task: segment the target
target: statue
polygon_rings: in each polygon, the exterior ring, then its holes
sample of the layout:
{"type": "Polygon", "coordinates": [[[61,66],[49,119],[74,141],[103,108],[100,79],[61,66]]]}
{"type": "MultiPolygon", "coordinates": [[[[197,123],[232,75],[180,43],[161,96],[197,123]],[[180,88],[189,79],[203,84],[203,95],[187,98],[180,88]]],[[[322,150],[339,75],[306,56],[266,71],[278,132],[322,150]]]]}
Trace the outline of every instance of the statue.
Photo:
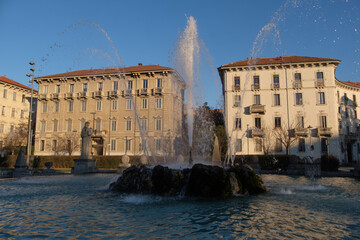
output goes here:
{"type": "Polygon", "coordinates": [[[81,146],[81,154],[80,159],[91,159],[90,155],[91,149],[91,136],[93,133],[93,129],[91,128],[89,128],[90,123],[88,122],[86,122],[81,132],[82,143],[81,146]]]}

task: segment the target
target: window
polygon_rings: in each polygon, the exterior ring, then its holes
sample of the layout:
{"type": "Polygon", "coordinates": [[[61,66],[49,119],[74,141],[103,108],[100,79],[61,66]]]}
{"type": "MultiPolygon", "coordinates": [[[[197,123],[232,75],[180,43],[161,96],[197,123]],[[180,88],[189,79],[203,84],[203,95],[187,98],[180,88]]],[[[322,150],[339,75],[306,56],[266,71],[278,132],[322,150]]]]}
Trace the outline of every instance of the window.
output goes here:
{"type": "Polygon", "coordinates": [[[241,129],[241,118],[235,118],[235,129],[241,129]]]}
{"type": "Polygon", "coordinates": [[[45,140],[40,140],[40,151],[44,151],[45,149],[45,140]]]}
{"type": "Polygon", "coordinates": [[[14,130],[14,125],[11,125],[10,128],[10,129],[11,134],[14,130]]]}
{"type": "Polygon", "coordinates": [[[24,116],[25,110],[21,110],[20,118],[24,118],[24,116]]]}
{"type": "Polygon", "coordinates": [[[97,119],[95,123],[95,129],[96,131],[100,131],[101,129],[101,119],[97,119]]]}
{"type": "Polygon", "coordinates": [[[55,102],[54,104],[54,108],[55,112],[59,112],[59,102],[55,102]]]}
{"type": "Polygon", "coordinates": [[[141,129],[146,131],[147,129],[147,119],[141,119],[141,129]]]}
{"type": "Polygon", "coordinates": [[[328,139],[326,138],[321,138],[321,152],[324,153],[328,153],[328,139]]]}
{"type": "Polygon", "coordinates": [[[280,106],[280,94],[274,94],[274,105],[276,106],[280,106]]]}
{"type": "Polygon", "coordinates": [[[273,75],[273,80],[274,88],[279,88],[280,87],[279,84],[279,75],[273,75]]]}
{"type": "Polygon", "coordinates": [[[155,101],[155,108],[157,109],[161,109],[162,107],[162,98],[156,98],[155,101]]]}
{"type": "Polygon", "coordinates": [[[126,139],[125,143],[125,147],[126,151],[130,151],[131,149],[131,140],[130,139],[126,139]]]}
{"type": "Polygon", "coordinates": [[[111,129],[112,131],[116,131],[117,129],[117,121],[115,120],[111,120],[111,129]]]}
{"type": "Polygon", "coordinates": [[[238,139],[236,140],[236,144],[235,148],[236,152],[242,152],[242,139],[238,139]]]}
{"type": "Polygon", "coordinates": [[[47,112],[47,102],[44,102],[43,105],[43,110],[42,108],[44,114],[45,113],[47,112]]]}
{"type": "Polygon", "coordinates": [[[15,117],[15,108],[12,108],[11,117],[15,117]]]}
{"type": "Polygon", "coordinates": [[[303,138],[299,138],[298,145],[298,151],[301,152],[305,152],[305,139],[303,138]]]}
{"type": "Polygon", "coordinates": [[[118,101],[117,100],[113,100],[112,103],[112,110],[117,110],[117,105],[118,101]]]}
{"type": "Polygon", "coordinates": [[[340,103],[340,94],[338,90],[337,93],[337,102],[340,103]]]}
{"type": "Polygon", "coordinates": [[[3,133],[4,131],[4,124],[0,124],[0,133],[3,133]]]}
{"type": "Polygon", "coordinates": [[[83,119],[81,119],[80,124],[80,131],[84,128],[85,124],[85,120],[83,119]]]}
{"type": "Polygon", "coordinates": [[[103,83],[101,82],[99,83],[98,84],[98,91],[102,91],[103,89],[103,83]]]}
{"type": "Polygon", "coordinates": [[[259,76],[255,76],[253,77],[254,85],[255,90],[256,89],[260,89],[259,76]]]}
{"type": "Polygon", "coordinates": [[[254,95],[254,105],[260,105],[260,95],[254,95]]]}
{"type": "Polygon", "coordinates": [[[132,80],[128,80],[128,88],[129,90],[133,89],[133,81],[132,80]]]}
{"type": "Polygon", "coordinates": [[[101,101],[97,101],[97,105],[96,103],[97,108],[96,106],[97,111],[101,111],[102,106],[102,102],[101,101]]]}
{"type": "Polygon", "coordinates": [[[70,119],[71,120],[67,120],[67,131],[70,132],[72,131],[72,120],[70,119]]]}
{"type": "Polygon", "coordinates": [[[43,86],[43,93],[46,94],[48,93],[48,86],[46,85],[47,86],[43,86]]]}
{"type": "Polygon", "coordinates": [[[114,91],[118,90],[118,81],[114,81],[113,84],[113,89],[114,91]]]}
{"type": "Polygon", "coordinates": [[[126,110],[131,110],[132,108],[132,100],[130,99],[126,99],[126,110]]]}
{"type": "Polygon", "coordinates": [[[2,114],[1,112],[2,116],[5,116],[5,106],[2,106],[2,114]]]}
{"type": "Polygon", "coordinates": [[[323,92],[318,92],[318,104],[325,104],[325,93],[323,92]]]}
{"type": "Polygon", "coordinates": [[[240,107],[241,100],[241,96],[239,95],[235,95],[234,98],[234,107],[240,107]]]}
{"type": "Polygon", "coordinates": [[[161,149],[161,139],[156,139],[156,151],[160,151],[161,149]]]}
{"type": "Polygon", "coordinates": [[[55,91],[56,93],[60,93],[60,85],[56,85],[55,91]]]}
{"type": "Polygon", "coordinates": [[[261,118],[255,118],[255,127],[259,129],[261,129],[261,118]]]}
{"type": "Polygon", "coordinates": [[[87,92],[88,88],[88,84],[86,83],[84,83],[83,86],[83,92],[87,92]]]}
{"type": "Polygon", "coordinates": [[[115,151],[116,149],[116,141],[117,140],[113,139],[111,141],[111,148],[110,146],[111,150],[111,151],[115,151]]]}
{"type": "Polygon", "coordinates": [[[68,110],[69,112],[73,112],[73,103],[74,102],[70,101],[68,103],[68,110]]]}
{"type": "Polygon", "coordinates": [[[323,81],[323,72],[317,72],[317,81],[323,81]]]}
{"type": "Polygon", "coordinates": [[[87,102],[86,101],[82,101],[81,104],[81,110],[82,112],[86,112],[87,104],[87,102]]]}
{"type": "Polygon", "coordinates": [[[16,101],[16,92],[13,92],[13,101],[16,101]]]}
{"type": "Polygon", "coordinates": [[[295,73],[295,81],[297,82],[301,82],[301,73],[295,73]]]}
{"type": "Polygon", "coordinates": [[[129,119],[127,120],[126,121],[126,129],[125,127],[126,131],[131,131],[131,125],[132,127],[131,120],[129,119]]]}
{"type": "Polygon", "coordinates": [[[239,76],[235,76],[234,79],[234,85],[236,89],[240,89],[240,77],[239,76]]]}
{"type": "Polygon", "coordinates": [[[353,95],[353,106],[357,105],[356,104],[356,95],[353,95]]]}
{"type": "Polygon", "coordinates": [[[41,123],[41,132],[45,132],[46,128],[46,123],[47,122],[43,121],[41,123]]]}
{"type": "Polygon", "coordinates": [[[4,89],[3,92],[3,98],[7,98],[7,89],[4,89]]]}
{"type": "Polygon", "coordinates": [[[296,93],[296,105],[302,105],[303,104],[302,93],[296,93]]]}
{"type": "Polygon", "coordinates": [[[158,132],[159,131],[162,129],[162,120],[160,119],[156,119],[155,121],[156,125],[155,123],[155,128],[158,132]]]}
{"type": "Polygon", "coordinates": [[[148,79],[143,79],[143,88],[146,88],[144,89],[148,88],[148,79]]]}
{"type": "Polygon", "coordinates": [[[147,98],[143,98],[142,101],[142,109],[147,109],[147,101],[148,103],[147,98]]]}
{"type": "Polygon", "coordinates": [[[347,105],[348,101],[347,93],[344,93],[344,104],[347,105]]]}
{"type": "Polygon", "coordinates": [[[57,132],[58,128],[58,120],[54,120],[53,123],[53,132],[57,132]]]}
{"type": "Polygon", "coordinates": [[[281,128],[281,117],[275,117],[275,128],[281,128]]]}
{"type": "Polygon", "coordinates": [[[297,128],[304,128],[304,117],[302,116],[298,116],[297,119],[297,128]]]}
{"type": "Polygon", "coordinates": [[[255,152],[261,152],[262,150],[262,139],[257,138],[256,140],[255,138],[255,152]]]}
{"type": "Polygon", "coordinates": [[[320,127],[323,128],[327,128],[327,125],[326,116],[321,116],[320,119],[320,127]]]}
{"type": "Polygon", "coordinates": [[[282,152],[282,144],[281,139],[277,138],[275,144],[275,152],[282,152]]]}
{"type": "Polygon", "coordinates": [[[56,151],[57,147],[57,140],[52,140],[52,151],[56,151]]]}
{"type": "Polygon", "coordinates": [[[24,94],[22,96],[22,103],[25,103],[25,100],[26,98],[24,94]]]}
{"type": "Polygon", "coordinates": [[[162,88],[162,79],[157,79],[156,84],[157,88],[162,88]]]}
{"type": "Polygon", "coordinates": [[[70,84],[70,90],[69,88],[71,94],[72,93],[74,92],[74,84],[70,84]]]}
{"type": "Polygon", "coordinates": [[[357,119],[357,110],[354,110],[354,118],[357,119]]]}

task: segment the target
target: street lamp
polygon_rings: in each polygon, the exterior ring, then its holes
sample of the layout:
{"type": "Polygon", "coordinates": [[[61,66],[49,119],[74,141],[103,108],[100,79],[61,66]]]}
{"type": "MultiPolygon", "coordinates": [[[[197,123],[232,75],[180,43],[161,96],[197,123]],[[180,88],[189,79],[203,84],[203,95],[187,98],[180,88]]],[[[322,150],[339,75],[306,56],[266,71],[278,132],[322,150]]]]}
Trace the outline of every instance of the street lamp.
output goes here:
{"type": "Polygon", "coordinates": [[[34,78],[35,64],[34,62],[30,62],[28,63],[32,66],[30,69],[31,73],[30,74],[26,74],[27,77],[30,77],[31,87],[31,91],[30,106],[28,124],[28,138],[27,155],[26,164],[29,169],[30,167],[30,157],[31,153],[32,137],[32,127],[31,129],[32,121],[32,115],[33,109],[32,111],[33,103],[33,96],[34,78]]]}

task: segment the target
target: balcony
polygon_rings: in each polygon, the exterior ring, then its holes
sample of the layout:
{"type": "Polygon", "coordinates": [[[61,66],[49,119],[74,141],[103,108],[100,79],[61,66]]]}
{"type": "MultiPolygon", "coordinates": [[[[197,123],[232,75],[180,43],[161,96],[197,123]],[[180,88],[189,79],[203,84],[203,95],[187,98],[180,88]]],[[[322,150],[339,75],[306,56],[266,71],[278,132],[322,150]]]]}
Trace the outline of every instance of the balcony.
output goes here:
{"type": "Polygon", "coordinates": [[[75,95],[71,92],[67,93],[64,94],[64,99],[68,100],[72,100],[73,99],[73,95],[75,95]]]}
{"type": "Polygon", "coordinates": [[[43,101],[41,100],[47,101],[48,99],[47,98],[47,94],[40,94],[39,93],[38,100],[43,101]]]}
{"type": "Polygon", "coordinates": [[[318,136],[330,136],[332,135],[331,128],[318,128],[318,136]]]}
{"type": "Polygon", "coordinates": [[[92,93],[92,97],[95,98],[102,98],[103,96],[102,95],[102,91],[96,91],[92,93]]]}
{"type": "Polygon", "coordinates": [[[112,90],[114,91],[108,91],[108,97],[109,99],[113,99],[118,98],[118,94],[117,90],[112,90]]]}
{"type": "Polygon", "coordinates": [[[51,100],[55,101],[59,100],[59,93],[54,93],[50,94],[50,96],[51,100]]]}
{"type": "Polygon", "coordinates": [[[86,99],[87,97],[87,92],[81,92],[77,93],[78,100],[79,99],[86,99]]]}
{"type": "Polygon", "coordinates": [[[301,81],[294,81],[293,84],[293,88],[296,89],[301,89],[302,88],[302,84],[301,81]]]}
{"type": "Polygon", "coordinates": [[[234,107],[240,107],[240,103],[241,102],[238,101],[234,102],[233,108],[234,107]]]}
{"type": "Polygon", "coordinates": [[[294,131],[295,135],[298,136],[307,136],[309,133],[309,129],[307,128],[295,128],[294,131]]]}
{"type": "Polygon", "coordinates": [[[257,83],[251,85],[251,89],[252,91],[256,91],[260,89],[260,85],[257,83]]]}
{"type": "Polygon", "coordinates": [[[271,86],[271,90],[279,90],[280,86],[279,87],[279,83],[272,83],[271,86]]]}
{"type": "Polygon", "coordinates": [[[263,105],[258,104],[254,104],[250,106],[250,112],[251,114],[256,113],[264,114],[265,112],[265,106],[263,105]]]}
{"type": "Polygon", "coordinates": [[[263,129],[257,128],[255,128],[251,130],[251,133],[252,137],[262,137],[264,136],[264,132],[263,129]]]}
{"type": "Polygon", "coordinates": [[[147,96],[148,94],[148,89],[147,88],[143,88],[139,90],[138,91],[138,95],[143,96],[147,96]]]}
{"type": "Polygon", "coordinates": [[[240,86],[241,85],[237,84],[233,86],[232,89],[232,90],[236,92],[241,90],[240,87],[240,86]]]}
{"type": "Polygon", "coordinates": [[[132,94],[132,89],[126,89],[128,90],[123,90],[122,93],[122,97],[130,97],[132,94]]]}
{"type": "Polygon", "coordinates": [[[156,89],[152,89],[153,95],[162,95],[162,88],[154,88],[156,89]]]}
{"type": "Polygon", "coordinates": [[[316,80],[315,83],[315,88],[323,88],[324,86],[324,81],[322,80],[316,80]]]}

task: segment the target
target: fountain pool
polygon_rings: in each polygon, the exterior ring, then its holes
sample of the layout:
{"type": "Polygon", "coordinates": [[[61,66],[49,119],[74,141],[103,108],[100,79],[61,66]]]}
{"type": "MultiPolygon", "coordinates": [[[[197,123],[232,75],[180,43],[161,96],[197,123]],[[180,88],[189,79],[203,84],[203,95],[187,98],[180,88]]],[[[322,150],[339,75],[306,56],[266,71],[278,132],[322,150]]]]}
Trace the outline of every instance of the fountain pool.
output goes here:
{"type": "Polygon", "coordinates": [[[148,239],[152,238],[171,239],[214,239],[221,238],[232,239],[243,238],[266,239],[274,238],[281,239],[308,238],[312,237],[321,239],[340,238],[352,239],[360,237],[360,181],[349,178],[323,178],[313,181],[303,177],[293,177],[273,175],[263,175],[263,180],[270,190],[268,193],[254,196],[239,196],[221,201],[180,198],[167,198],[133,195],[124,195],[108,191],[108,184],[119,176],[95,174],[97,175],[68,176],[34,177],[0,181],[0,239],[7,239],[55,238],[66,239],[148,239]]]}

